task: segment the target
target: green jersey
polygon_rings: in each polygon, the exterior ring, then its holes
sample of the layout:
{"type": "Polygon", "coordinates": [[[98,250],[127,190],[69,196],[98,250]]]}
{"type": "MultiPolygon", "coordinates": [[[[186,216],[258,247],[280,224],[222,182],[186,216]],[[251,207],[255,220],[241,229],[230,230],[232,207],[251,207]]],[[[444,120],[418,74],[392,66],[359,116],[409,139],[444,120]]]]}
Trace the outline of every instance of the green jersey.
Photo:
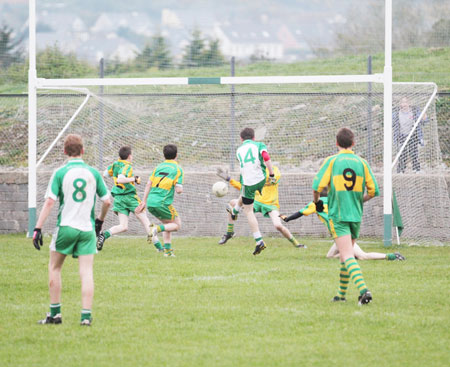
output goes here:
{"type": "Polygon", "coordinates": [[[112,196],[121,195],[126,195],[128,194],[135,195],[136,193],[135,183],[133,182],[122,184],[117,183],[119,176],[124,176],[122,177],[128,178],[133,177],[133,171],[132,164],[125,160],[119,160],[107,167],[107,173],[113,178],[114,182],[114,186],[111,191],[112,196]]]}
{"type": "Polygon", "coordinates": [[[329,218],[336,222],[360,222],[362,217],[364,192],[366,188],[369,196],[373,197],[379,195],[379,189],[375,178],[367,162],[363,159],[355,154],[352,150],[344,149],[337,154],[326,158],[322,166],[314,179],[312,189],[321,192],[326,187],[328,187],[328,214],[329,218]]]}
{"type": "Polygon", "coordinates": [[[54,171],[49,183],[46,193],[45,198],[50,198],[56,201],[59,198],[60,203],[57,221],[57,226],[68,226],[83,231],[91,231],[94,229],[95,217],[95,210],[96,194],[103,200],[109,199],[109,193],[103,180],[99,172],[95,169],[84,163],[83,159],[70,159],[66,165],[54,171]]]}
{"type": "Polygon", "coordinates": [[[166,160],[155,168],[150,177],[151,184],[151,189],[147,201],[147,207],[157,207],[161,205],[170,205],[173,201],[175,190],[175,186],[182,186],[183,182],[183,171],[182,169],[175,160],[166,160]]]}

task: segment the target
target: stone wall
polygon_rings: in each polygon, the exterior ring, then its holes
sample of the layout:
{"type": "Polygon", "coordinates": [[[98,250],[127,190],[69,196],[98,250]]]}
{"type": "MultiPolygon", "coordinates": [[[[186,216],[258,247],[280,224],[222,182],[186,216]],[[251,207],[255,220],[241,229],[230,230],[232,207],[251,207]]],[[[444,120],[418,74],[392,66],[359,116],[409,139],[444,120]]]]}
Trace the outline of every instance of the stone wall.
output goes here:
{"type": "Polygon", "coordinates": [[[26,232],[28,229],[28,177],[26,173],[8,172],[2,172],[0,175],[0,234],[9,233],[26,232]]]}
{"type": "MultiPolygon", "coordinates": [[[[393,179],[405,229],[402,238],[409,238],[414,240],[417,235],[450,242],[450,201],[449,197],[450,175],[444,180],[440,176],[426,175],[406,174],[404,175],[395,175],[393,179]]],[[[219,179],[213,172],[185,173],[184,194],[175,197],[174,204],[180,215],[183,226],[177,236],[220,236],[226,229],[226,217],[225,206],[228,201],[238,196],[238,191],[230,187],[229,193],[224,198],[217,198],[211,194],[211,185],[219,179]]],[[[0,233],[13,233],[28,231],[27,175],[23,173],[7,172],[0,174],[0,233]]],[[[314,174],[283,174],[280,184],[280,202],[282,213],[290,214],[300,209],[312,199],[311,185],[314,174]]],[[[368,202],[365,206],[361,232],[361,236],[378,237],[383,233],[383,199],[379,197],[368,202]]],[[[302,236],[320,235],[327,239],[328,235],[325,227],[314,215],[288,223],[288,227],[292,232],[302,236]]],[[[51,172],[47,172],[44,176],[40,176],[38,181],[44,183],[38,190],[37,215],[42,207],[44,194],[51,172]]],[[[131,214],[128,235],[145,235],[141,224],[131,214]]],[[[262,234],[271,235],[277,234],[270,220],[261,218],[258,214],[262,234]]],[[[235,230],[239,236],[251,236],[246,219],[236,221],[235,230]]],[[[56,208],[54,208],[44,228],[44,233],[51,233],[56,223],[56,208]]],[[[108,228],[119,223],[115,214],[109,213],[105,222],[104,228],[108,228]]],[[[382,193],[383,179],[381,175],[376,175],[382,193]]],[[[138,193],[142,197],[145,184],[138,186],[138,193]]],[[[148,177],[149,172],[137,172],[143,177],[148,177]]],[[[111,181],[107,179],[107,185],[111,187],[111,181]]],[[[151,221],[156,220],[149,216],[151,221]]]]}

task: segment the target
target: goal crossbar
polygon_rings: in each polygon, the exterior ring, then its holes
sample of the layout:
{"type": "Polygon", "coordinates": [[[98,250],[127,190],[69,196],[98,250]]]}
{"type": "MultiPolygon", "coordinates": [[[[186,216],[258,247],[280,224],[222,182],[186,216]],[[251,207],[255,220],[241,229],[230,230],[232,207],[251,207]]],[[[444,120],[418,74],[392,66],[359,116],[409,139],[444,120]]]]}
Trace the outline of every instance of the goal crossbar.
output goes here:
{"type": "Polygon", "coordinates": [[[37,78],[37,88],[58,87],[97,86],[118,86],[157,85],[184,85],[207,84],[233,85],[254,84],[291,84],[314,83],[360,83],[365,82],[384,83],[383,74],[369,74],[367,75],[335,75],[295,76],[233,77],[186,77],[180,78],[176,77],[160,78],[118,78],[64,79],[53,79],[37,78]]]}

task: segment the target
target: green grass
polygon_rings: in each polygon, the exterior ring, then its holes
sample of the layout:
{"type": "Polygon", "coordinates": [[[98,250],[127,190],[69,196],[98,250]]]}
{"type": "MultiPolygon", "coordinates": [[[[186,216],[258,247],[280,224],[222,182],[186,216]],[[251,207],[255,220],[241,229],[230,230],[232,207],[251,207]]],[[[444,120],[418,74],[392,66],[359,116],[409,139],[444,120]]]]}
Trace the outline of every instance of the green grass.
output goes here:
{"type": "MultiPolygon", "coordinates": [[[[38,253],[23,235],[0,236],[0,296],[2,308],[0,323],[0,359],[2,366],[300,366],[447,366],[450,359],[448,326],[450,311],[448,300],[450,247],[408,247],[399,249],[407,258],[407,262],[368,261],[360,262],[367,282],[374,296],[374,301],[367,306],[357,307],[355,287],[350,286],[347,304],[334,304],[330,302],[338,286],[338,261],[324,258],[331,241],[305,241],[309,247],[305,250],[296,249],[280,238],[267,238],[268,248],[260,255],[252,257],[253,241],[247,238],[236,238],[224,247],[216,245],[218,238],[174,238],[177,258],[164,258],[142,239],[118,237],[107,241],[103,250],[95,259],[95,282],[94,323],[91,328],[79,327],[80,289],[76,260],[68,258],[63,270],[63,324],[59,326],[35,324],[48,310],[47,270],[49,237],[45,238],[44,248],[38,253]]],[[[360,242],[365,251],[383,251],[379,244],[360,242]]]]}

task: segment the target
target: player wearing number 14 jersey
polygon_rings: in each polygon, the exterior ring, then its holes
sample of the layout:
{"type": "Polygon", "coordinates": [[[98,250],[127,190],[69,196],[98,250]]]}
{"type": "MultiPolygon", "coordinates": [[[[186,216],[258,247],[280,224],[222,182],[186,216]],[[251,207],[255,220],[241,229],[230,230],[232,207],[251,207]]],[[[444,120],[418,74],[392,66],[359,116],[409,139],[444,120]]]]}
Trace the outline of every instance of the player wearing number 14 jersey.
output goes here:
{"type": "Polygon", "coordinates": [[[164,256],[174,256],[173,250],[171,246],[171,232],[178,231],[181,227],[181,221],[176,210],[172,205],[175,192],[181,194],[183,190],[183,171],[176,161],[177,155],[177,145],[169,144],[163,147],[163,153],[166,160],[155,168],[150,177],[145,189],[143,201],[136,210],[138,213],[143,211],[146,203],[148,211],[161,221],[162,225],[151,224],[150,228],[153,242],[157,249],[162,250],[162,246],[158,238],[157,234],[163,232],[164,248],[164,256]]]}
{"type": "Polygon", "coordinates": [[[339,150],[338,154],[326,158],[313,182],[314,200],[318,212],[323,211],[323,203],[320,199],[320,192],[328,186],[328,212],[330,229],[339,250],[341,263],[340,280],[340,287],[337,296],[332,300],[337,301],[345,300],[346,285],[350,278],[360,291],[359,304],[367,304],[372,300],[372,296],[366,285],[359,266],[354,256],[353,244],[359,236],[361,222],[363,210],[363,202],[379,195],[378,185],[369,165],[365,160],[355,154],[351,149],[355,144],[353,132],[347,128],[341,128],[336,135],[336,144],[339,150]]]}
{"type": "Polygon", "coordinates": [[[263,188],[266,183],[266,165],[269,175],[268,184],[276,184],[276,180],[270,157],[267,151],[265,143],[255,141],[255,131],[251,128],[245,128],[239,133],[243,144],[236,150],[236,156],[240,164],[240,170],[242,186],[241,189],[241,194],[234,207],[226,209],[230,212],[232,217],[236,218],[242,206],[255,240],[256,246],[253,255],[256,255],[266,248],[260,232],[258,222],[254,213],[254,204],[255,196],[258,191],[261,194],[263,188]]]}

